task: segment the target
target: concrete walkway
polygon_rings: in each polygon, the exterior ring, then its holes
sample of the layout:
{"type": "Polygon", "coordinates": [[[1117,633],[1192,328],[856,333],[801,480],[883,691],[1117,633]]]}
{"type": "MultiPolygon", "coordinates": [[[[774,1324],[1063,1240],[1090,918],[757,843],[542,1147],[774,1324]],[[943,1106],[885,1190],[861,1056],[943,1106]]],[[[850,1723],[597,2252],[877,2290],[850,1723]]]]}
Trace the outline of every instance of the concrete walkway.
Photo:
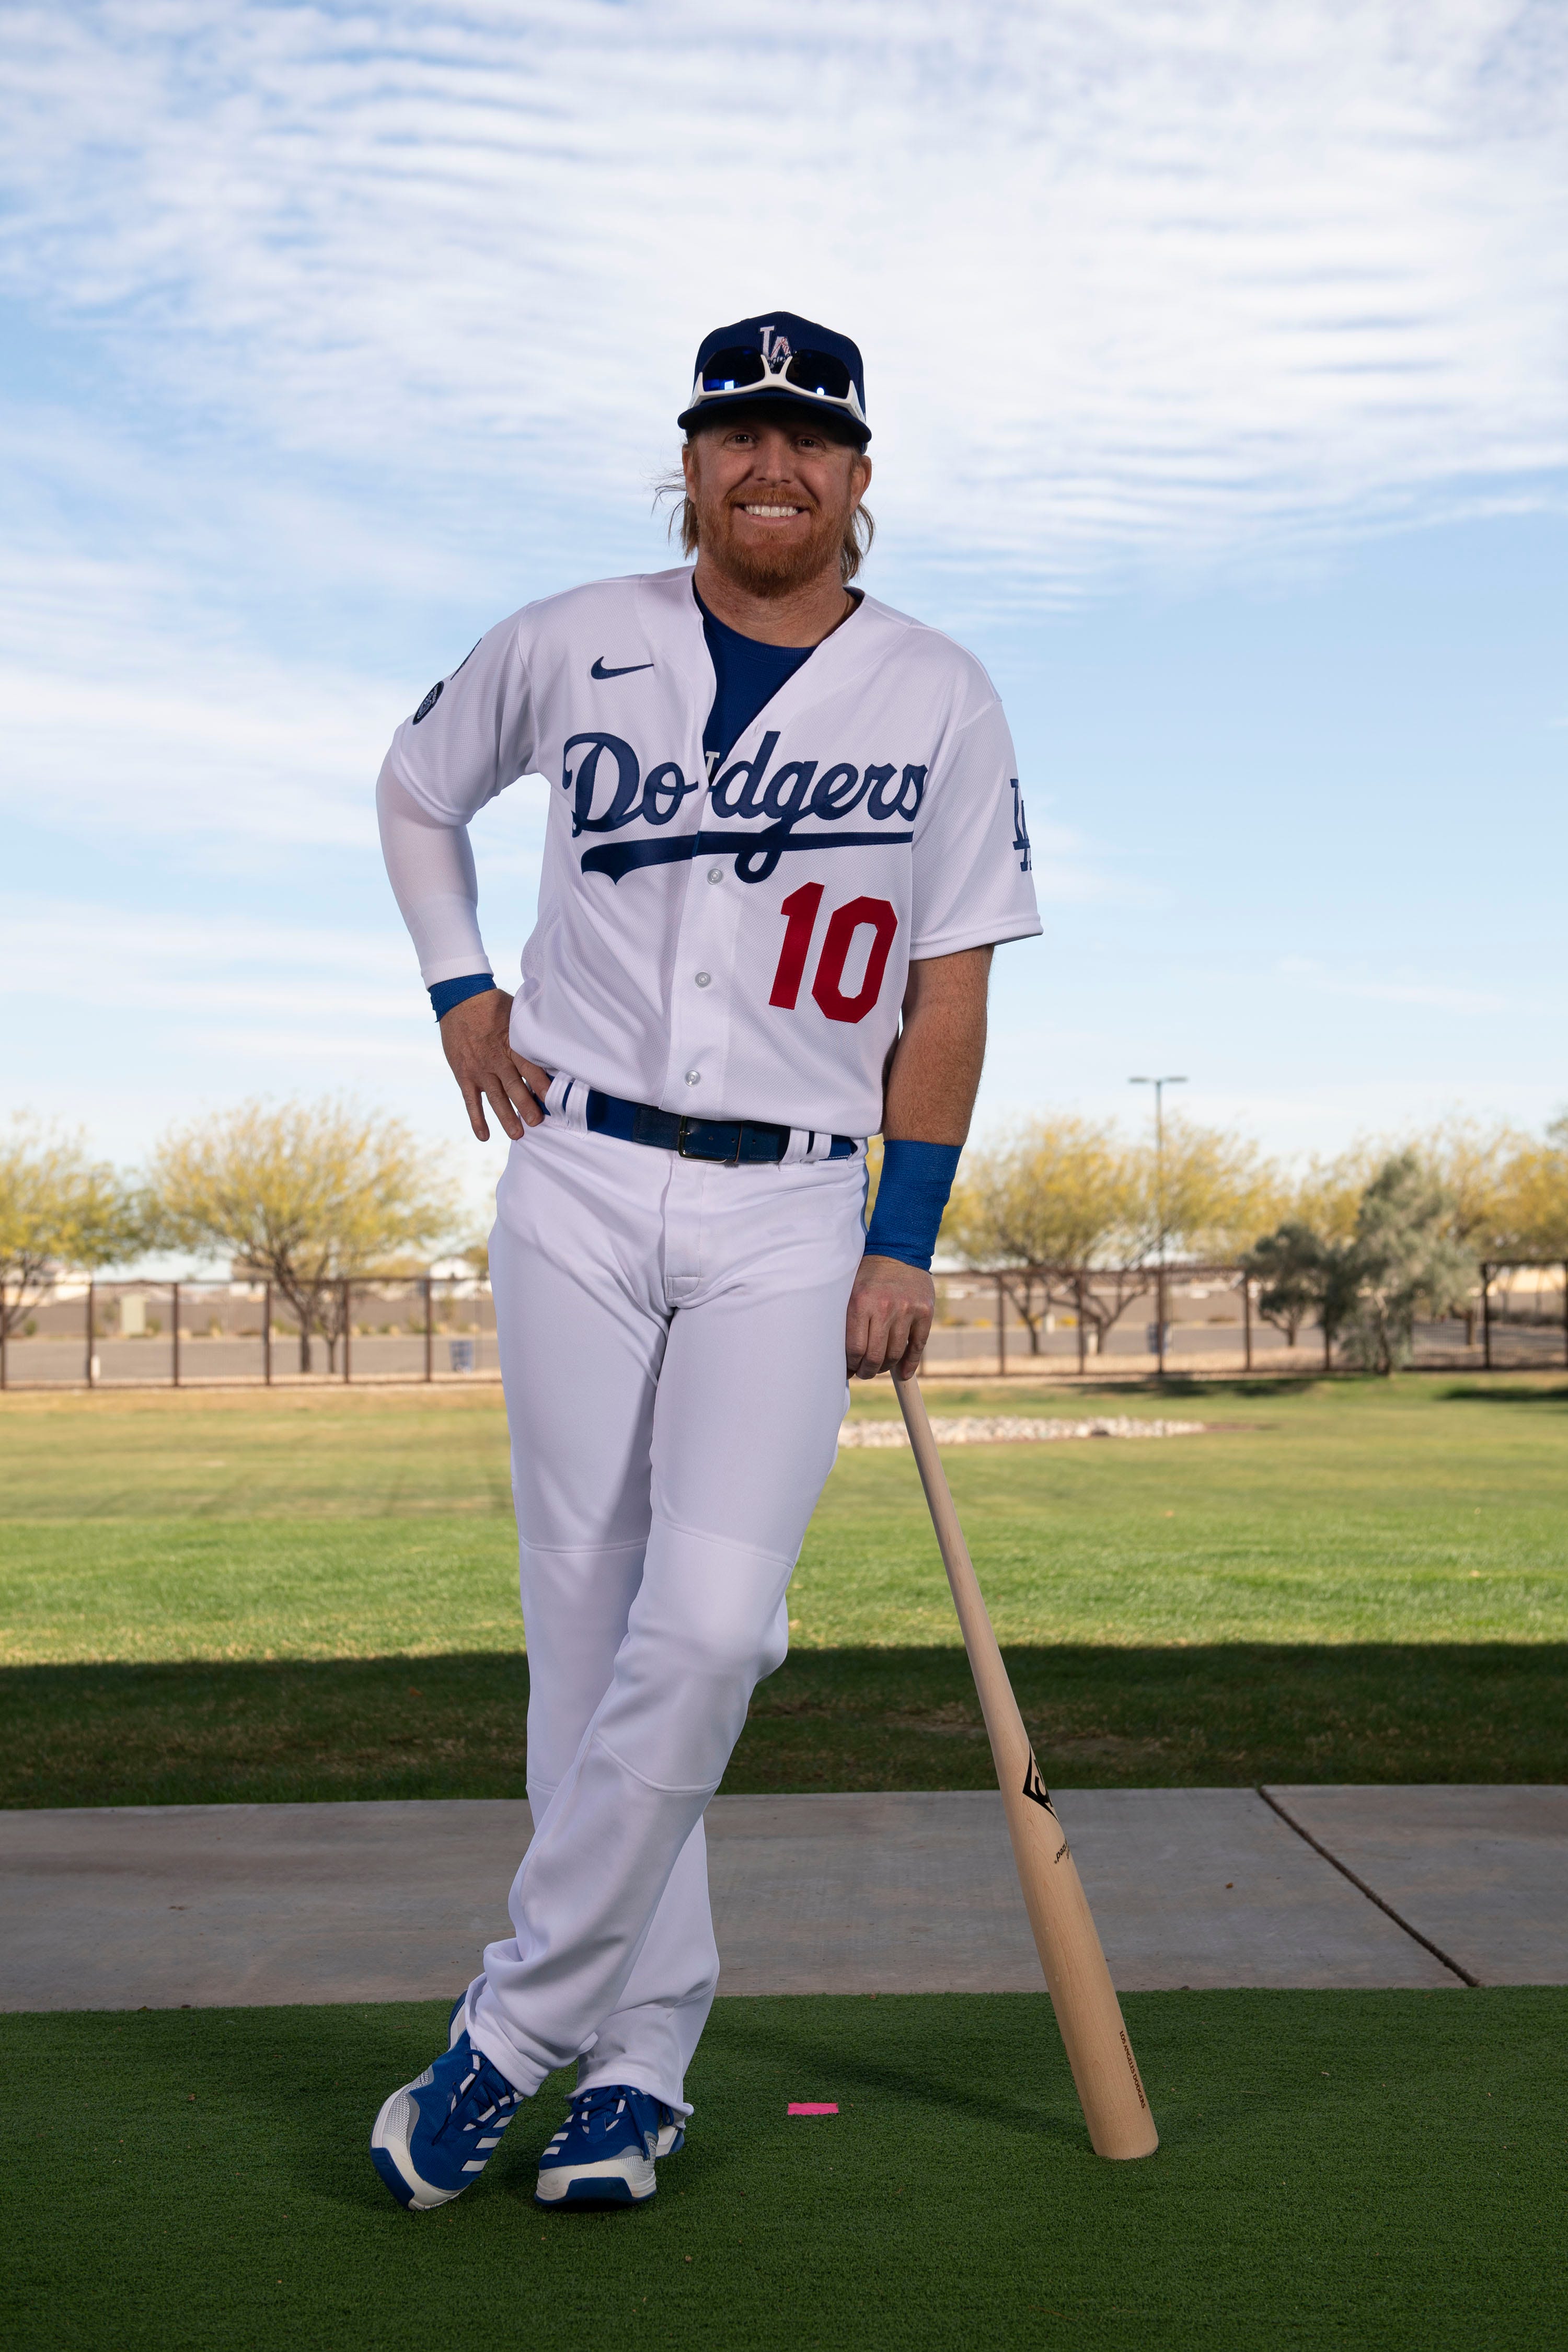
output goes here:
{"type": "Polygon", "coordinates": [[[1568,1981],[1568,1789],[1542,1784],[1510,1787],[1279,1787],[1268,1792],[1291,1820],[1461,1969],[1485,1984],[1568,1981]]]}
{"type": "MultiPolygon", "coordinates": [[[[505,1895],[531,1824],[521,1801],[89,1809],[0,1812],[0,2008],[10,2010],[203,2006],[441,1997],[467,1981],[483,1942],[506,1932],[505,1895]]],[[[1233,1987],[1449,1987],[1473,1983],[1568,1982],[1568,1789],[1422,1787],[1057,1792],[1117,1982],[1124,1990],[1233,1987]]],[[[715,1914],[727,1994],[1037,1990],[1041,1981],[995,1794],[939,1793],[718,1798],[708,1813],[715,1914]]]]}

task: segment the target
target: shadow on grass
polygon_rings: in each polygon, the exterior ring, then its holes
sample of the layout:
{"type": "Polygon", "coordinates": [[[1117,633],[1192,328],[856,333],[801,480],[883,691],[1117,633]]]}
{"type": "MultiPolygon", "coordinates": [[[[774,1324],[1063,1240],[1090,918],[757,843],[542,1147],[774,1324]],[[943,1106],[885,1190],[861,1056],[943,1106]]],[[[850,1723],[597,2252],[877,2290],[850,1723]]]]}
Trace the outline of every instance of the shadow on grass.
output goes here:
{"type": "Polygon", "coordinates": [[[1568,1382],[1561,1381],[1551,1387],[1461,1383],[1441,1390],[1439,1402],[1457,1401],[1529,1405],[1553,1404],[1560,1406],[1568,1404],[1568,1382]]]}
{"type": "MultiPolygon", "coordinates": [[[[1010,1673],[1047,1779],[1079,1787],[1248,1785],[1260,1781],[1554,1781],[1568,1780],[1568,1643],[1196,1645],[1185,1647],[1019,1646],[1006,1652],[1010,1673]]],[[[27,1667],[0,1672],[0,1700],[10,1736],[0,1748],[0,1807],[521,1796],[525,1780],[528,1666],[521,1654],[482,1652],[414,1658],[27,1667]]],[[[991,1787],[991,1755],[963,1650],[935,1647],[799,1650],[758,1690],[723,1787],[726,1793],[991,1787]]]]}
{"type": "MultiPolygon", "coordinates": [[[[1211,1401],[1229,1395],[1254,1401],[1304,1394],[1327,1386],[1342,1389],[1348,1376],[1337,1372],[1331,1381],[1315,1372],[1263,1376],[1188,1373],[1175,1370],[1113,1381],[1054,1381],[1045,1359],[1037,1372],[1031,1367],[1009,1375],[1006,1381],[976,1379],[963,1383],[992,1401],[1008,1389],[1023,1391],[1032,1388],[1084,1400],[1109,1402],[1136,1394],[1189,1397],[1211,1401]]],[[[959,1380],[937,1374],[926,1380],[931,1398],[947,1407],[958,1401],[959,1380]]]]}
{"type": "MultiPolygon", "coordinates": [[[[1074,1387],[1076,1396],[1108,1400],[1140,1393],[1212,1402],[1227,1395],[1254,1401],[1306,1395],[1316,1391],[1360,1389],[1387,1393],[1394,1384],[1382,1374],[1337,1366],[1331,1373],[1316,1372],[1254,1376],[1191,1374],[1177,1370],[1146,1375],[1136,1381],[1074,1387]]],[[[1501,1403],[1568,1403],[1568,1386],[1560,1378],[1552,1387],[1508,1384],[1510,1374],[1492,1374],[1482,1380],[1468,1378],[1435,1391],[1438,1401],[1480,1401],[1501,1403]]],[[[1443,1377],[1416,1368],[1398,1376],[1402,1383],[1443,1377]]],[[[1529,1369],[1521,1366],[1513,1370],[1512,1381],[1529,1369]]],[[[1047,1378],[1037,1384],[1049,1386],[1047,1378]]]]}
{"type": "MultiPolygon", "coordinates": [[[[1157,1393],[1210,1399],[1229,1394],[1254,1400],[1305,1394],[1329,1384],[1318,1374],[1294,1374],[1266,1377],[1230,1376],[1206,1377],[1171,1371],[1163,1376],[1151,1374],[1146,1386],[1157,1393]]],[[[1335,1380],[1332,1386],[1343,1385],[1342,1380],[1335,1380]]]]}
{"type": "MultiPolygon", "coordinates": [[[[973,2067],[961,2063],[935,2069],[926,2053],[889,2042],[884,2017],[874,2021],[885,2030],[873,2037],[866,2032],[865,2010],[826,2011],[820,1998],[792,1996],[748,1999],[739,2029],[786,2052],[800,2084],[813,2086],[803,2095],[832,2095],[844,2110],[860,2095],[869,2095],[896,2106],[929,2106],[977,2126],[1014,2126],[1051,2140],[1075,2154],[1084,2146],[1085,2130],[1068,2084],[1037,2063],[1042,2052],[1056,2052],[1044,1987],[1038,1993],[1016,1996],[1015,2021],[1025,2024],[1025,2034],[1016,2037],[1017,2070],[1005,2088],[978,2080],[973,2067]],[[1047,2075],[1048,2088],[1043,2100],[1037,2076],[1047,2075]],[[846,2033],[847,2016],[859,2031],[846,2033]]],[[[897,1995],[887,2003],[892,2012],[897,1995]]]]}

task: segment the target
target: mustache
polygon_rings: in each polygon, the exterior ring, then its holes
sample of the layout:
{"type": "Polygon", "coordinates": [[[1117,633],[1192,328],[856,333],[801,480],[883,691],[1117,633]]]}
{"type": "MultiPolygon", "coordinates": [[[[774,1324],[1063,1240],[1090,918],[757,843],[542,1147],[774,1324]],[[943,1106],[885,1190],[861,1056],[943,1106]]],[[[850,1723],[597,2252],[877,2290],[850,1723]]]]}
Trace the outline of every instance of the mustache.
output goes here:
{"type": "Polygon", "coordinates": [[[724,502],[728,508],[742,508],[748,505],[786,504],[797,506],[810,513],[820,512],[820,502],[805,490],[798,488],[770,489],[752,488],[739,489],[728,495],[724,502]]]}

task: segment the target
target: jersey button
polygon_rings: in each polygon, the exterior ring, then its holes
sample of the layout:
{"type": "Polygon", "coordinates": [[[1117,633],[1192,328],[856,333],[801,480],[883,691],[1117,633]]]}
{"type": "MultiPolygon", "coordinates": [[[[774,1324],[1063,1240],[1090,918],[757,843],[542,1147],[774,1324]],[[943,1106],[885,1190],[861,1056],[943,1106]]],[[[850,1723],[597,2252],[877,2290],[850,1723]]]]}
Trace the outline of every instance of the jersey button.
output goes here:
{"type": "Polygon", "coordinates": [[[696,985],[700,988],[707,988],[710,983],[710,975],[705,971],[699,971],[695,976],[696,985]]]}
{"type": "Polygon", "coordinates": [[[722,881],[723,872],[721,867],[715,866],[708,871],[707,879],[710,884],[717,884],[722,881]]]}
{"type": "Polygon", "coordinates": [[[685,1083],[689,1086],[695,1086],[700,1082],[700,1072],[694,1069],[688,1071],[685,1075],[685,1083]]]}

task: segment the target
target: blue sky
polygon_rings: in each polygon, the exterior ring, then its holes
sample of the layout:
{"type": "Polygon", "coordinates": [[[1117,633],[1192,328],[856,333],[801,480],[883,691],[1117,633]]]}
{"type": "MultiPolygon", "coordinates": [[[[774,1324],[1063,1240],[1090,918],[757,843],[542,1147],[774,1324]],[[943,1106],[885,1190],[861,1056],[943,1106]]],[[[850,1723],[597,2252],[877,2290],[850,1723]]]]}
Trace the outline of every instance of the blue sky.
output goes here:
{"type": "MultiPolygon", "coordinates": [[[[649,505],[702,331],[776,302],[855,332],[867,354],[879,538],[868,584],[972,644],[1002,687],[1023,760],[1047,935],[1001,957],[983,1124],[1041,1106],[1142,1113],[1129,1073],[1188,1072],[1188,1108],[1301,1152],[1467,1108],[1537,1126],[1568,1096],[1560,907],[1568,728],[1568,14],[1497,0],[1101,0],[1101,5],[710,5],[712,0],[211,7],[143,1],[7,11],[0,170],[0,276],[6,292],[0,537],[0,960],[6,995],[0,1100],[63,1118],[129,1160],[169,1121],[245,1095],[349,1087],[450,1139],[478,1192],[488,1157],[464,1143],[412,961],[376,864],[369,793],[391,727],[504,611],[570,581],[668,560],[649,505]]],[[[504,968],[531,917],[543,786],[510,793],[478,827],[486,937],[504,968]]]]}

